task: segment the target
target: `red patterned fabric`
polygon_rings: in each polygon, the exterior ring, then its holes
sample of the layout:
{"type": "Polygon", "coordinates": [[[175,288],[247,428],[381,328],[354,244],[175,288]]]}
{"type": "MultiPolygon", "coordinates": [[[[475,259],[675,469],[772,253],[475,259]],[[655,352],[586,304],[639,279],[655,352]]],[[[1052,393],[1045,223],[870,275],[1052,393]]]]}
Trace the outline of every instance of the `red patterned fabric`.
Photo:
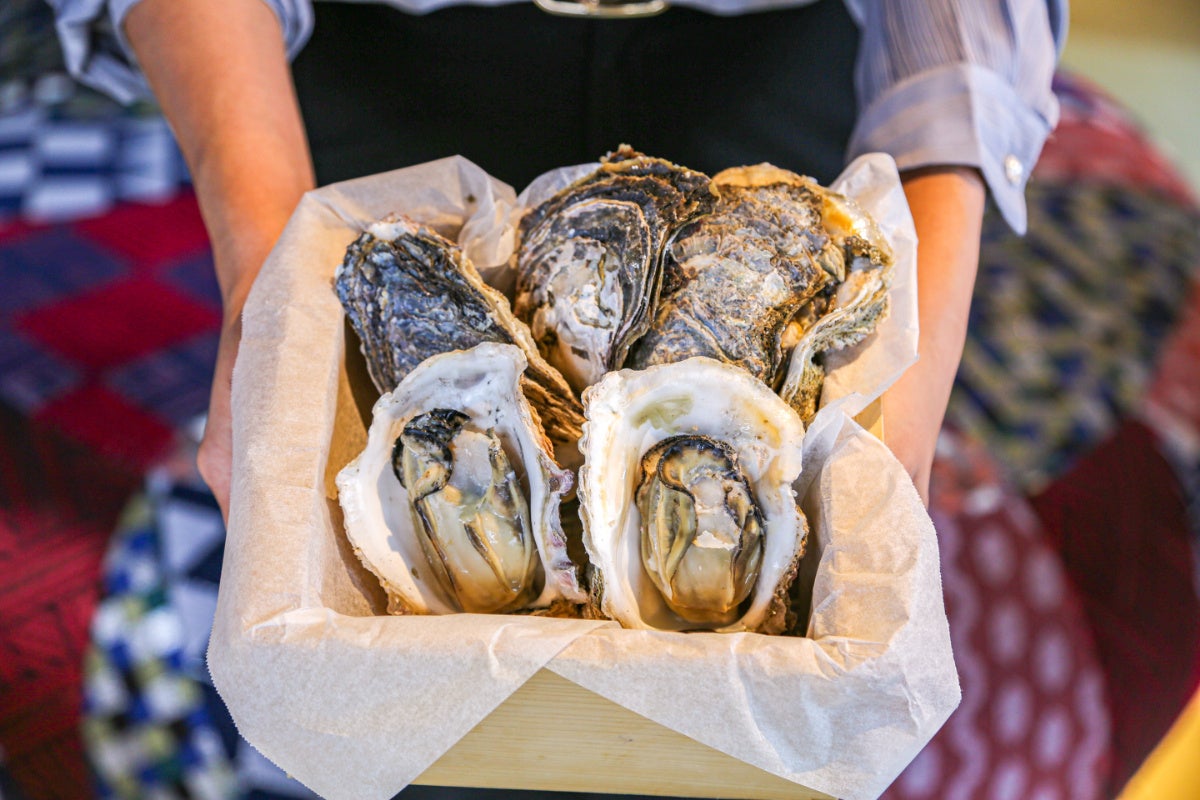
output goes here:
{"type": "Polygon", "coordinates": [[[98,579],[101,560],[121,505],[140,482],[140,472],[104,458],[41,426],[35,425],[0,405],[0,453],[5,461],[0,473],[0,742],[13,777],[32,800],[77,800],[92,796],[79,736],[82,669],[87,630],[99,593],[98,579]]]}
{"type": "Polygon", "coordinates": [[[171,447],[173,431],[205,409],[220,314],[209,254],[195,199],[188,194],[163,205],[128,205],[98,219],[50,226],[0,225],[0,743],[9,772],[31,800],[79,800],[93,795],[80,741],[83,660],[88,628],[99,594],[100,563],[122,506],[141,483],[146,467],[171,447]]]}
{"type": "Polygon", "coordinates": [[[1187,310],[1162,352],[1146,401],[1145,413],[1160,434],[1180,456],[1194,463],[1200,462],[1200,284],[1191,293],[1187,310]]]}
{"type": "Polygon", "coordinates": [[[175,262],[182,254],[207,252],[209,246],[206,232],[193,195],[184,193],[172,200],[161,204],[132,203],[119,206],[102,216],[80,221],[74,225],[83,234],[112,252],[122,254],[139,270],[155,270],[175,262]]]}
{"type": "Polygon", "coordinates": [[[1029,504],[1002,481],[992,459],[977,445],[950,431],[942,434],[931,484],[931,511],[940,542],[944,595],[964,700],[937,735],[883,796],[889,800],[1096,800],[1108,778],[1111,756],[1111,730],[1105,678],[1077,596],[1029,504]]]}
{"type": "Polygon", "coordinates": [[[1126,782],[1167,730],[1195,690],[1200,669],[1200,602],[1194,588],[1186,506],[1174,472],[1158,451],[1153,433],[1139,422],[1127,420],[1111,438],[1032,500],[1073,583],[1078,587],[1097,643],[1099,656],[1111,686],[1115,752],[1113,789],[1126,782]]]}
{"type": "Polygon", "coordinates": [[[215,311],[164,287],[158,281],[132,276],[20,315],[14,321],[14,328],[84,370],[97,371],[108,369],[165,348],[178,341],[212,329],[219,321],[215,311]]]}
{"type": "Polygon", "coordinates": [[[107,530],[46,513],[0,511],[0,572],[6,579],[0,594],[0,693],[4,698],[4,712],[0,717],[0,737],[15,777],[35,798],[87,797],[87,778],[76,728],[79,710],[83,647],[97,595],[96,577],[100,559],[109,534],[107,530]],[[37,542],[32,546],[25,538],[36,530],[37,542]]]}

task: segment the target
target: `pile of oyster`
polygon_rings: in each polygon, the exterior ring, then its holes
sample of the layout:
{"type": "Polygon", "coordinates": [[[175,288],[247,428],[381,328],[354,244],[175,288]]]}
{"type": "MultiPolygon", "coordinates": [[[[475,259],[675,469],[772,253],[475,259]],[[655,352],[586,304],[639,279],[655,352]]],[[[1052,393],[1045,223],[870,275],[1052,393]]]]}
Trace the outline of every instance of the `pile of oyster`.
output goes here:
{"type": "Polygon", "coordinates": [[[874,222],[851,201],[804,177],[767,165],[729,169],[713,177],[621,147],[591,172],[527,212],[520,221],[513,302],[487,284],[457,246],[427,226],[398,215],[371,226],[349,247],[334,284],[379,391],[365,451],[339,474],[338,483],[350,544],[387,591],[392,613],[517,612],[611,617],[629,628],[790,633],[797,627],[788,599],[809,530],[792,487],[800,475],[803,432],[817,409],[824,373],[821,354],[861,341],[886,310],[892,255],[874,222]]]}

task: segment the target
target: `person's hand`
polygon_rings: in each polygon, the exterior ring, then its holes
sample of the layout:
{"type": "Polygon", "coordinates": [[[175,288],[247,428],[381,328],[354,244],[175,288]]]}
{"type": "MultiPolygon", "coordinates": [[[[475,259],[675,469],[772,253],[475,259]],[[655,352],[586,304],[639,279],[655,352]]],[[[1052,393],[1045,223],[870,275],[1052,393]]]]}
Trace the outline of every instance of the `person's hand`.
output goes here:
{"type": "Polygon", "coordinates": [[[227,521],[232,467],[232,424],[231,391],[232,370],[236,356],[241,333],[240,308],[235,314],[227,315],[222,327],[203,438],[197,454],[197,464],[201,475],[212,491],[220,507],[222,515],[227,521]]]}
{"type": "Polygon", "coordinates": [[[936,442],[964,345],[970,304],[977,269],[985,188],[981,177],[975,169],[948,167],[920,170],[904,174],[903,181],[918,237],[919,360],[883,396],[883,411],[887,419],[884,431],[884,440],[909,473],[924,502],[928,504],[929,483],[936,442]]]}
{"type": "Polygon", "coordinates": [[[228,519],[232,460],[231,377],[241,335],[241,313],[248,291],[264,260],[304,192],[313,187],[314,179],[306,138],[292,84],[279,22],[269,5],[258,0],[233,0],[216,4],[206,0],[143,0],[128,13],[124,30],[178,140],[190,170],[212,246],[218,282],[222,291],[224,318],[205,434],[198,457],[198,465],[228,519]]]}
{"type": "MultiPolygon", "coordinates": [[[[201,475],[212,491],[220,507],[223,518],[228,519],[232,469],[232,373],[240,342],[242,327],[242,311],[251,281],[247,280],[224,299],[224,316],[210,393],[210,400],[203,437],[197,455],[197,465],[201,475]]],[[[241,274],[252,276],[257,273],[257,266],[240,269],[241,274]]],[[[252,263],[261,264],[261,259],[252,258],[252,263]]]]}

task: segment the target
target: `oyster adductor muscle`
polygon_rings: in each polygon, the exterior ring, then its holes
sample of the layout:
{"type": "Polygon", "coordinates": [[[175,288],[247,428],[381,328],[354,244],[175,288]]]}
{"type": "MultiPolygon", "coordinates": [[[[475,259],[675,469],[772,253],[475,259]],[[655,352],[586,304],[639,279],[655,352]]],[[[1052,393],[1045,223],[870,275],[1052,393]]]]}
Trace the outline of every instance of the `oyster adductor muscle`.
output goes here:
{"type": "Polygon", "coordinates": [[[399,214],[369,227],[348,249],[335,277],[335,290],[360,341],[371,378],[381,392],[392,391],[410,371],[430,356],[492,342],[519,346],[530,363],[522,382],[551,439],[572,446],[578,439],[582,421],[581,406],[560,374],[542,359],[525,325],[513,315],[506,297],[486,284],[460,248],[429,227],[399,214]]]}
{"type": "Polygon", "coordinates": [[[662,159],[649,157],[625,147],[609,155],[597,170],[572,184],[529,212],[521,221],[514,310],[528,324],[545,359],[559,369],[577,393],[623,363],[631,344],[644,333],[658,298],[662,250],[671,231],[712,202],[708,177],[662,159]]]}

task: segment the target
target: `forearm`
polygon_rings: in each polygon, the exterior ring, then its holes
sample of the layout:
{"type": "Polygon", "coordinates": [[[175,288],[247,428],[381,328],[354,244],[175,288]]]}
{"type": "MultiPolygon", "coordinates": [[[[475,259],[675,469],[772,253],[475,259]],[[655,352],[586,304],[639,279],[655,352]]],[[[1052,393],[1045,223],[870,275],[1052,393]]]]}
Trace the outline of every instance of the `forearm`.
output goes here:
{"type": "Polygon", "coordinates": [[[884,396],[884,410],[888,420],[884,437],[912,475],[923,497],[927,495],[927,485],[937,437],[963,349],[978,260],[985,189],[978,171],[969,168],[945,167],[906,173],[903,181],[918,237],[919,359],[884,396]]]}
{"type": "Polygon", "coordinates": [[[255,274],[302,194],[314,184],[307,143],[291,80],[279,23],[262,0],[145,0],[131,11],[124,27],[141,66],[177,138],[190,169],[205,223],[213,244],[217,276],[228,312],[238,313],[255,274]]]}

